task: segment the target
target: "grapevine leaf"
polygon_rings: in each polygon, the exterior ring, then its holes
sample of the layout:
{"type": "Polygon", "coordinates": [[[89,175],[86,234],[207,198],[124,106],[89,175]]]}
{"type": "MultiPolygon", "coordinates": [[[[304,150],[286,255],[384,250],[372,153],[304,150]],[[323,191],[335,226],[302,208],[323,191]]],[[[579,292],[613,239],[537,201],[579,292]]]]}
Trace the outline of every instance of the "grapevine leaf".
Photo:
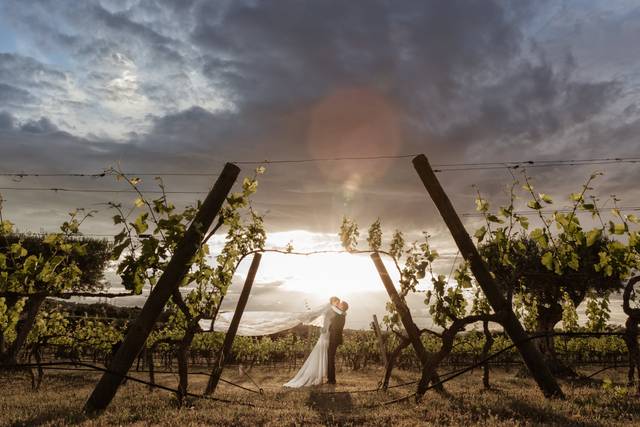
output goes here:
{"type": "Polygon", "coordinates": [[[489,203],[485,200],[481,198],[477,198],[475,202],[476,204],[476,210],[480,212],[487,212],[489,208],[489,203]]]}
{"type": "Polygon", "coordinates": [[[488,215],[487,218],[488,221],[498,223],[503,223],[504,221],[497,217],[498,216],[492,215],[488,215]]]}
{"type": "Polygon", "coordinates": [[[578,193],[571,193],[570,198],[570,200],[575,202],[579,202],[583,200],[583,198],[582,194],[578,193]]]}
{"type": "Polygon", "coordinates": [[[143,233],[148,229],[148,225],[146,222],[147,216],[148,218],[148,213],[145,212],[138,217],[132,225],[135,229],[138,234],[142,234],[143,233]]]}
{"type": "Polygon", "coordinates": [[[552,204],[553,202],[551,198],[551,197],[546,194],[542,193],[540,193],[539,196],[540,199],[544,201],[544,202],[548,204],[552,204]]]}
{"type": "Polygon", "coordinates": [[[527,205],[528,207],[534,210],[540,210],[541,208],[541,206],[537,200],[532,200],[527,203],[527,205]]]}
{"type": "Polygon", "coordinates": [[[622,223],[614,223],[613,221],[609,221],[609,229],[610,233],[619,235],[624,234],[626,230],[627,232],[627,228],[626,224],[622,223]]]}
{"type": "Polygon", "coordinates": [[[553,255],[551,252],[547,252],[542,256],[541,261],[542,265],[543,265],[549,270],[553,271],[553,255]]]}
{"type": "Polygon", "coordinates": [[[482,226],[480,229],[476,230],[475,234],[474,232],[474,237],[479,241],[477,242],[482,242],[486,234],[487,230],[485,226],[482,226]]]}
{"type": "Polygon", "coordinates": [[[588,247],[592,246],[595,242],[599,240],[602,234],[602,230],[600,229],[595,229],[588,232],[586,238],[586,243],[588,247]]]}

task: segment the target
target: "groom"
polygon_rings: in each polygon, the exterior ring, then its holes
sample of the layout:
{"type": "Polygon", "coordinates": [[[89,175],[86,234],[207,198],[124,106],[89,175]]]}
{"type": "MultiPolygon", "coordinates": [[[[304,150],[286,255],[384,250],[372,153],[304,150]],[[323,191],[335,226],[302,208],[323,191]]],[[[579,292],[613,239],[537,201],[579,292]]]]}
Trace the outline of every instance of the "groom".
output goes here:
{"type": "Polygon", "coordinates": [[[333,315],[330,321],[329,330],[328,362],[328,372],[327,374],[328,384],[336,384],[335,371],[335,359],[337,348],[343,341],[343,332],[346,316],[346,312],[349,306],[346,301],[339,301],[336,297],[337,302],[332,300],[333,315]]]}

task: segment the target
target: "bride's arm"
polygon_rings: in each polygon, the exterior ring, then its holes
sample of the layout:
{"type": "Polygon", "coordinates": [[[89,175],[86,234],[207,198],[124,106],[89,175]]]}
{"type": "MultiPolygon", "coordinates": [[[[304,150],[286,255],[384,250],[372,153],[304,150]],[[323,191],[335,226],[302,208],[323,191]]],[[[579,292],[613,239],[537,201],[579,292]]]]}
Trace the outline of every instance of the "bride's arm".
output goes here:
{"type": "Polygon", "coordinates": [[[336,315],[336,313],[332,310],[331,305],[325,313],[322,329],[322,333],[326,333],[329,329],[331,322],[336,315]]]}

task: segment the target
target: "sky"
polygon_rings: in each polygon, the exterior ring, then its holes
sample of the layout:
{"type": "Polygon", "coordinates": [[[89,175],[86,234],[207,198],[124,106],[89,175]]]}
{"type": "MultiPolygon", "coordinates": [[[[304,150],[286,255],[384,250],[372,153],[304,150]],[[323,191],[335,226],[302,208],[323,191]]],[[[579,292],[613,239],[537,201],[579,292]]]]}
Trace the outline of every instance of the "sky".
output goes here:
{"type": "MultiPolygon", "coordinates": [[[[0,0],[0,173],[95,173],[116,165],[133,174],[218,173],[225,162],[370,156],[398,156],[423,153],[435,164],[639,157],[640,1],[559,0],[555,1],[288,1],[111,0],[95,1],[0,0]]],[[[387,233],[398,227],[411,237],[428,230],[438,250],[446,255],[438,269],[448,271],[456,250],[445,228],[407,158],[362,161],[336,161],[269,164],[255,197],[255,207],[264,214],[272,245],[290,239],[297,248],[336,247],[336,232],[343,215],[353,216],[364,228],[379,216],[387,233]]],[[[66,212],[76,207],[101,210],[83,226],[86,233],[115,234],[105,201],[133,202],[128,194],[35,191],[31,188],[122,189],[112,178],[0,177],[4,216],[26,231],[53,231],[66,217],[66,212]]],[[[321,298],[337,289],[335,284],[309,293],[300,289],[318,279],[310,271],[336,261],[319,259],[302,268],[302,261],[274,259],[258,282],[265,287],[259,309],[297,306],[307,297],[321,298]]],[[[504,189],[512,179],[508,169],[440,172],[439,178],[459,213],[474,212],[475,183],[494,205],[505,200],[504,189]]],[[[597,166],[529,168],[535,187],[553,196],[561,207],[597,166]]],[[[598,166],[606,174],[597,181],[594,191],[605,200],[614,192],[626,206],[640,206],[637,164],[624,163],[598,166]]],[[[168,191],[207,192],[216,177],[166,177],[168,191]]],[[[329,268],[335,276],[324,278],[329,283],[354,283],[351,268],[329,268]]],[[[368,295],[372,305],[384,307],[384,297],[363,284],[347,289],[368,295]]],[[[192,203],[198,194],[174,194],[177,205],[192,203]]],[[[367,324],[372,308],[359,309],[359,324],[367,324]]],[[[469,231],[478,225],[478,218],[463,217],[469,231]]],[[[145,179],[143,189],[154,189],[153,179],[145,179]]],[[[252,165],[242,165],[242,174],[251,174],[252,165]]],[[[361,302],[367,298],[352,293],[361,302]]]]}

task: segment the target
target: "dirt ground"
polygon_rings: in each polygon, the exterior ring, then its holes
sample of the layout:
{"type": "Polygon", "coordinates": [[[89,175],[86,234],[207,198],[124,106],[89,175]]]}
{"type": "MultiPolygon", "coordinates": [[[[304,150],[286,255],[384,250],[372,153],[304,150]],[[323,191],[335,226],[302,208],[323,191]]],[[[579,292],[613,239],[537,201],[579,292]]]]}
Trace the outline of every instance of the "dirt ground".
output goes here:
{"type": "MultiPolygon", "coordinates": [[[[497,426],[512,425],[552,425],[609,426],[640,425],[640,398],[623,386],[624,370],[610,370],[598,375],[598,381],[591,383],[561,383],[567,399],[561,400],[546,400],[531,379],[518,377],[514,370],[507,372],[498,368],[492,371],[492,390],[483,390],[479,370],[463,375],[446,384],[446,393],[428,392],[420,404],[411,400],[387,405],[383,403],[414,392],[414,386],[394,388],[386,392],[354,392],[358,390],[375,388],[382,375],[382,368],[372,368],[362,371],[344,371],[339,374],[337,387],[325,385],[297,390],[282,389],[281,385],[294,375],[291,371],[268,368],[254,368],[250,375],[264,390],[263,396],[221,383],[214,397],[238,402],[230,403],[192,398],[181,408],[172,393],[160,390],[149,392],[145,385],[128,381],[105,412],[98,417],[87,417],[82,412],[82,407],[100,375],[90,372],[48,371],[39,390],[32,391],[29,373],[0,373],[0,425],[76,425],[91,426],[114,425],[160,425],[175,426],[208,425],[250,426],[347,425],[386,426],[433,425],[497,426]]],[[[228,367],[222,377],[255,390],[255,385],[236,368],[228,367]]],[[[207,381],[207,376],[191,375],[190,392],[201,393],[207,381]]],[[[160,384],[176,387],[177,374],[160,374],[155,378],[160,384]]],[[[416,379],[417,373],[398,371],[391,384],[416,379]]],[[[146,374],[133,372],[133,376],[146,379],[146,374]]]]}

